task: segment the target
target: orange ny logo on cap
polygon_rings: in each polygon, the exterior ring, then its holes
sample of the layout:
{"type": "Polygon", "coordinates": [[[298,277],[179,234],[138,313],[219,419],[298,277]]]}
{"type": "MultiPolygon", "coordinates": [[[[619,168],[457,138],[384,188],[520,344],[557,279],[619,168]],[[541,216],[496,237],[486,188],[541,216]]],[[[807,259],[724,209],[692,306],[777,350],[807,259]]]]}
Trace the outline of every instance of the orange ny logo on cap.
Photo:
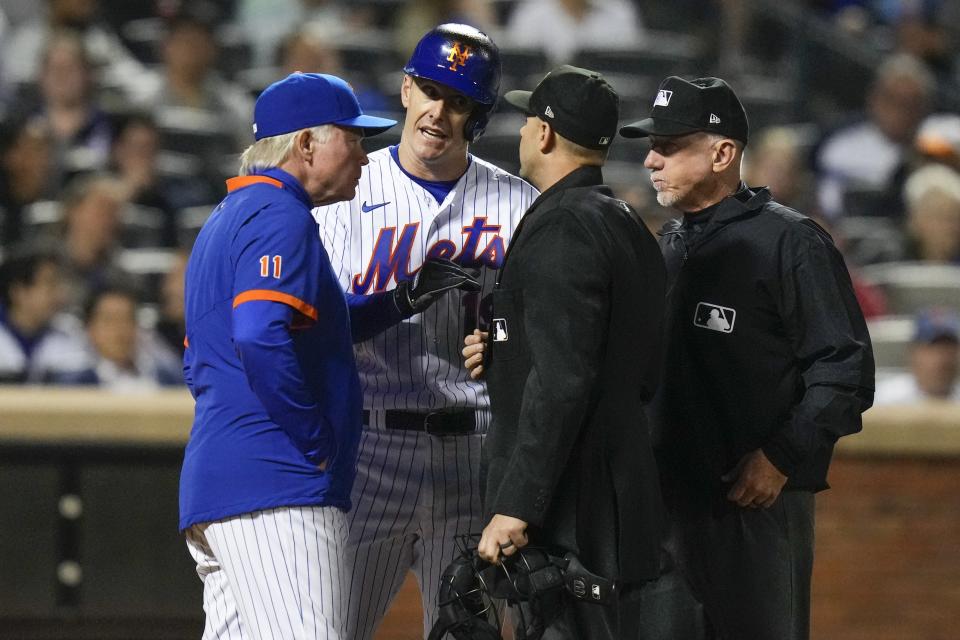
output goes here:
{"type": "Polygon", "coordinates": [[[465,66],[467,60],[471,53],[471,48],[455,41],[447,58],[448,61],[453,62],[449,68],[452,71],[456,71],[459,66],[465,66]]]}

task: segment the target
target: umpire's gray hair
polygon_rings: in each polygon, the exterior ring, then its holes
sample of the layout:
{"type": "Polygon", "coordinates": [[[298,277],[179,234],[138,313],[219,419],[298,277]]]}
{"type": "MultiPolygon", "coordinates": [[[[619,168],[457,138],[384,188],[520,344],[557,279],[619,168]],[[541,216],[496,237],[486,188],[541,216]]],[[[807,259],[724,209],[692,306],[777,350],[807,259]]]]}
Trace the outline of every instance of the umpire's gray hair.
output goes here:
{"type": "MultiPolygon", "coordinates": [[[[296,138],[304,129],[293,132],[264,138],[249,146],[241,155],[239,175],[248,175],[257,170],[262,170],[277,167],[289,158],[296,138]]],[[[307,129],[319,144],[324,144],[330,139],[335,125],[326,124],[307,129]]]]}

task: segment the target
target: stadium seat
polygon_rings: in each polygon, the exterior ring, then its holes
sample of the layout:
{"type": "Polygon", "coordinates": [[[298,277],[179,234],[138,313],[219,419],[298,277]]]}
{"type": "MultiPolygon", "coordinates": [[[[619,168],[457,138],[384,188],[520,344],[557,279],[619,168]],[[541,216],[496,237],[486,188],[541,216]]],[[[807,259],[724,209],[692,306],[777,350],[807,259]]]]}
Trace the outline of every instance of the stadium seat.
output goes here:
{"type": "Polygon", "coordinates": [[[839,238],[842,238],[844,254],[851,263],[862,265],[894,261],[902,254],[902,233],[896,223],[890,219],[859,216],[843,216],[836,224],[839,238]]]}
{"type": "Polygon", "coordinates": [[[877,370],[893,371],[907,367],[908,356],[913,330],[913,317],[906,316],[885,316],[871,320],[868,324],[877,370]]]}
{"type": "Polygon", "coordinates": [[[125,248],[157,248],[163,246],[164,232],[167,227],[167,215],[162,209],[131,203],[125,206],[122,215],[122,243],[125,248]]]}
{"type": "Polygon", "coordinates": [[[881,288],[886,295],[889,312],[893,314],[912,314],[923,308],[942,306],[948,307],[960,312],[960,266],[909,262],[896,262],[868,266],[862,269],[861,274],[864,280],[881,288]]]}

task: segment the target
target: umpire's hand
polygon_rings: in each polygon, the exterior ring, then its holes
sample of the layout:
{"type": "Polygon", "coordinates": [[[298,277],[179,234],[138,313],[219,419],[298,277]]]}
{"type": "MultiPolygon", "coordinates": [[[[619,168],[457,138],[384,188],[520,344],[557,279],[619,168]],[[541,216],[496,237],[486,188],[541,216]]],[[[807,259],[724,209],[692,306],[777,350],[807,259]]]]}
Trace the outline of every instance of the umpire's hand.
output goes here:
{"type": "Polygon", "coordinates": [[[441,258],[427,258],[413,280],[401,281],[394,290],[394,302],[404,317],[409,317],[425,310],[445,292],[454,289],[459,289],[470,292],[480,291],[481,286],[478,280],[459,265],[449,260],[441,258]]]}
{"type": "Polygon", "coordinates": [[[722,476],[722,481],[734,483],[727,495],[727,499],[744,508],[769,508],[776,501],[788,479],[769,460],[760,448],[744,455],[733,470],[722,476]]]}
{"type": "Polygon", "coordinates": [[[515,517],[499,514],[495,514],[483,531],[478,546],[477,551],[480,558],[492,564],[499,564],[501,556],[509,556],[515,553],[518,549],[527,545],[528,539],[526,534],[527,522],[515,517]]]}
{"type": "Polygon", "coordinates": [[[464,359],[464,366],[470,373],[471,378],[475,380],[479,379],[483,374],[483,359],[485,346],[489,333],[475,329],[472,334],[465,337],[464,342],[465,346],[462,351],[464,359]]]}

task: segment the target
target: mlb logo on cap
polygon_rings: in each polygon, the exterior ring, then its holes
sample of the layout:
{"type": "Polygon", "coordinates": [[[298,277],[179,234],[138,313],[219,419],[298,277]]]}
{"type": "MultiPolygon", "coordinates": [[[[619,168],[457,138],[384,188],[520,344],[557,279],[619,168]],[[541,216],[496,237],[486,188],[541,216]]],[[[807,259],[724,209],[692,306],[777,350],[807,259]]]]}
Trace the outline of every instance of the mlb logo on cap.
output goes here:
{"type": "Polygon", "coordinates": [[[715,133],[734,139],[746,145],[749,133],[749,124],[742,103],[727,83],[721,79],[712,77],[700,78],[691,81],[675,76],[670,76],[662,81],[648,118],[630,124],[621,128],[620,133],[627,138],[640,138],[650,136],[678,136],[701,131],[715,133]]]}

